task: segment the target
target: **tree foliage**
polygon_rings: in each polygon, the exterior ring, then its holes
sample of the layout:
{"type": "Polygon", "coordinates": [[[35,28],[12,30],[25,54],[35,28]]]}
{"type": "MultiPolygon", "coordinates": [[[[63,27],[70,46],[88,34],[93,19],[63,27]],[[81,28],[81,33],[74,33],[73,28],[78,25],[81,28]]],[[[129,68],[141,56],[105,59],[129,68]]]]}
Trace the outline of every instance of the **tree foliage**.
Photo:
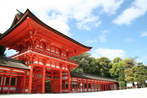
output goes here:
{"type": "Polygon", "coordinates": [[[126,86],[126,82],[136,82],[140,85],[145,85],[145,80],[147,80],[147,67],[143,65],[141,64],[143,63],[138,63],[138,65],[136,65],[136,57],[132,58],[123,59],[123,60],[119,57],[114,58],[112,61],[106,57],[95,58],[90,56],[90,53],[84,53],[78,56],[72,57],[69,59],[75,61],[79,63],[79,67],[73,69],[73,71],[87,73],[102,76],[107,77],[111,77],[115,78],[118,82],[120,87],[124,87],[126,86]]]}
{"type": "Polygon", "coordinates": [[[134,65],[134,61],[131,59],[124,59],[122,62],[125,69],[128,69],[133,67],[134,65]]]}
{"type": "Polygon", "coordinates": [[[85,72],[89,66],[89,63],[88,58],[90,57],[90,53],[84,53],[78,56],[71,57],[70,60],[77,62],[78,62],[79,66],[77,68],[73,69],[73,71],[80,72],[85,72]]]}
{"type": "Polygon", "coordinates": [[[110,68],[110,72],[111,76],[115,78],[119,83],[120,88],[125,87],[126,86],[125,82],[126,83],[124,79],[125,79],[124,71],[124,67],[122,61],[123,60],[119,57],[117,57],[113,59],[113,64],[111,70],[110,68]]]}
{"type": "Polygon", "coordinates": [[[102,57],[98,59],[97,60],[99,67],[100,74],[98,75],[109,77],[111,76],[109,72],[110,68],[111,70],[112,65],[111,60],[110,60],[106,57],[102,57]]]}
{"type": "Polygon", "coordinates": [[[90,57],[90,53],[84,53],[78,56],[71,57],[70,60],[72,60],[78,62],[79,65],[80,66],[72,70],[78,72],[82,72],[92,74],[103,76],[110,77],[109,69],[110,70],[112,66],[111,60],[110,60],[106,57],[97,58],[97,59],[93,57],[90,57]]]}
{"type": "Polygon", "coordinates": [[[122,61],[123,60],[119,57],[117,57],[113,59],[113,63],[118,63],[122,61]]]}
{"type": "Polygon", "coordinates": [[[141,65],[139,65],[135,67],[134,70],[134,81],[138,83],[140,85],[144,86],[145,84],[146,79],[147,81],[147,66],[141,65]]]}
{"type": "Polygon", "coordinates": [[[118,77],[122,74],[120,74],[123,70],[124,72],[124,68],[121,62],[117,63],[115,63],[113,64],[111,69],[110,70],[111,77],[112,76],[116,78],[120,78],[118,77]]]}

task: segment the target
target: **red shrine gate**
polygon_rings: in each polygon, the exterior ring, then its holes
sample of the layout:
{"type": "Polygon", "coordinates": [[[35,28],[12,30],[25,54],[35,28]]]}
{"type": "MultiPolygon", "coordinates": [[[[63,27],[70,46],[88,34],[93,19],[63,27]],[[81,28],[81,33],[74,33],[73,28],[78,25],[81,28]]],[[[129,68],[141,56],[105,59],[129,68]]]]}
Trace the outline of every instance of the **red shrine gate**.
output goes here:
{"type": "MultiPolygon", "coordinates": [[[[90,50],[92,48],[83,45],[72,39],[66,36],[52,28],[48,26],[41,21],[34,15],[28,10],[25,10],[27,11],[23,14],[19,12],[15,17],[13,22],[11,26],[0,38],[0,45],[2,45],[10,49],[14,49],[18,51],[18,54],[15,55],[11,57],[11,58],[20,60],[25,62],[25,63],[29,68],[29,72],[28,70],[26,71],[22,69],[24,73],[22,74],[23,78],[21,77],[17,79],[20,79],[19,83],[17,83],[17,86],[20,85],[19,93],[45,93],[45,91],[49,91],[53,93],[72,92],[77,91],[77,92],[84,91],[91,91],[108,90],[109,88],[114,89],[115,89],[114,85],[107,85],[110,84],[116,84],[116,81],[105,82],[86,79],[70,77],[70,72],[73,68],[78,67],[77,63],[69,60],[68,58],[74,56],[78,55],[90,50]],[[85,87],[80,84],[81,86],[78,86],[79,82],[76,81],[81,81],[85,87]],[[84,90],[80,90],[78,89],[83,89],[81,88],[85,88],[84,90]],[[95,88],[93,89],[89,89],[93,87],[95,88]],[[96,85],[94,86],[89,86],[91,85],[96,85]],[[108,87],[108,86],[112,86],[113,87],[108,87]],[[102,87],[103,85],[104,83],[104,87],[102,87]],[[99,88],[101,85],[101,89],[99,88]],[[23,81],[25,82],[20,82],[23,81]]],[[[10,89],[12,78],[10,78],[9,83],[9,87],[4,91],[8,91],[8,94],[11,90],[10,89]]],[[[2,70],[2,78],[6,73],[5,69],[3,71],[0,66],[0,70],[2,70]]],[[[3,89],[4,83],[0,83],[2,84],[0,91],[3,92],[3,89]]],[[[14,76],[12,73],[9,77],[14,76]]],[[[11,73],[11,71],[7,71],[9,73],[11,73]]],[[[20,75],[16,75],[17,78],[20,75]]],[[[10,66],[8,67],[12,67],[14,66],[10,66]]],[[[9,69],[11,68],[6,67],[9,69]]]]}

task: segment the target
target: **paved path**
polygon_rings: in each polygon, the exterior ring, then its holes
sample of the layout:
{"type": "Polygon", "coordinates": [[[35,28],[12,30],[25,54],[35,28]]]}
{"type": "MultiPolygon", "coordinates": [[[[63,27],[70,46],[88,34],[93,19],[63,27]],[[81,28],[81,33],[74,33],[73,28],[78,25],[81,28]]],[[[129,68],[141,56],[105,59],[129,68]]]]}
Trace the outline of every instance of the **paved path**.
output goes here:
{"type": "Polygon", "coordinates": [[[74,93],[58,94],[10,94],[0,95],[0,98],[147,98],[147,88],[142,88],[140,89],[131,89],[123,90],[107,91],[95,92],[79,93],[74,93]]]}

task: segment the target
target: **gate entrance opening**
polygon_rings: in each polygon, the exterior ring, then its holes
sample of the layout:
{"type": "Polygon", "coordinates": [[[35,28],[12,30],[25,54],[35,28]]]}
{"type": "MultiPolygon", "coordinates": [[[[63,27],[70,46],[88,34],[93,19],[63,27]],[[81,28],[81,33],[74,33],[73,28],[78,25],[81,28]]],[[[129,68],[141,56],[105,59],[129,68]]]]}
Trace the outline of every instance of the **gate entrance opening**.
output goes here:
{"type": "Polygon", "coordinates": [[[51,93],[51,80],[46,80],[45,83],[45,93],[51,93]]]}

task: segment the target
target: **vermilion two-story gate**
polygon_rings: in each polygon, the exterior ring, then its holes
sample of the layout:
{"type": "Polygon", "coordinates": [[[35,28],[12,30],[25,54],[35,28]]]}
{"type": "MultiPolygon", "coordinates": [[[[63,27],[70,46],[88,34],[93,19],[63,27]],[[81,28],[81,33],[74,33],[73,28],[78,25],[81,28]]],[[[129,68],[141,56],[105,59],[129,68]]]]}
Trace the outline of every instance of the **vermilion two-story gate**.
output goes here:
{"type": "Polygon", "coordinates": [[[83,45],[67,36],[52,28],[44,23],[40,20],[33,14],[27,9],[24,14],[20,12],[16,15],[11,26],[0,38],[0,44],[9,49],[15,49],[18,53],[10,58],[12,59],[1,56],[0,59],[0,93],[9,93],[13,92],[20,93],[43,93],[50,92],[54,93],[71,92],[80,92],[97,91],[108,90],[117,88],[117,81],[110,79],[103,78],[99,78],[95,76],[91,76],[87,74],[86,75],[79,73],[71,72],[72,69],[78,67],[77,63],[69,60],[68,57],[76,56],[90,50],[92,48],[83,45]],[[24,60],[24,63],[20,62],[24,60]]]}

